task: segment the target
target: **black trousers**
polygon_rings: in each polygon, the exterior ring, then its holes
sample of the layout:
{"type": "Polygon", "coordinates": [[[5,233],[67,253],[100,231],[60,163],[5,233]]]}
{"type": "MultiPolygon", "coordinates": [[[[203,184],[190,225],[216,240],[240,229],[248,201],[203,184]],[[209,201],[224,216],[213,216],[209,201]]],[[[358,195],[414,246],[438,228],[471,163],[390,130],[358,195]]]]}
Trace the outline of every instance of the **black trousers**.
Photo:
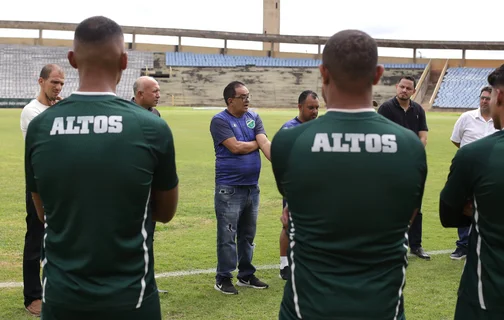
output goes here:
{"type": "Polygon", "coordinates": [[[23,291],[24,297],[24,305],[27,306],[35,300],[41,299],[42,295],[42,289],[40,275],[40,263],[42,251],[42,244],[44,232],[44,225],[38,218],[31,194],[27,189],[26,192],[26,224],[27,228],[25,236],[25,240],[23,256],[23,281],[24,287],[23,291]]]}
{"type": "Polygon", "coordinates": [[[423,215],[422,215],[421,211],[419,211],[410,227],[408,234],[409,241],[409,245],[411,250],[415,250],[421,247],[422,241],[422,219],[423,215]]]}

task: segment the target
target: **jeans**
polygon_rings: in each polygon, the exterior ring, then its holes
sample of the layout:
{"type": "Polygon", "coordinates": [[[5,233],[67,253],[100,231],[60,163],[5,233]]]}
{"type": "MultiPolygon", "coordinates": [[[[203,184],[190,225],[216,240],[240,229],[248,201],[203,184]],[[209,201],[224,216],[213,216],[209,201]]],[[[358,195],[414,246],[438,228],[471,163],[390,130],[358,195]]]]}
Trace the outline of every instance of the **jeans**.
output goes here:
{"type": "Polygon", "coordinates": [[[44,224],[39,219],[32,198],[31,193],[26,189],[26,224],[27,228],[25,236],[25,240],[23,254],[23,285],[24,305],[28,306],[35,300],[41,299],[42,295],[42,289],[40,275],[40,263],[43,249],[42,245],[44,233],[44,224]]]}
{"type": "Polygon", "coordinates": [[[465,249],[467,250],[468,244],[469,233],[470,227],[460,227],[459,229],[458,227],[458,232],[459,240],[456,241],[456,246],[460,248],[465,249]]]}
{"type": "Polygon", "coordinates": [[[235,270],[238,262],[238,278],[244,278],[255,273],[256,269],[252,264],[253,253],[255,244],[253,243],[256,232],[256,225],[258,213],[260,189],[258,185],[243,186],[216,185],[214,201],[217,222],[217,268],[216,281],[219,282],[225,278],[233,278],[231,273],[235,270]]]}

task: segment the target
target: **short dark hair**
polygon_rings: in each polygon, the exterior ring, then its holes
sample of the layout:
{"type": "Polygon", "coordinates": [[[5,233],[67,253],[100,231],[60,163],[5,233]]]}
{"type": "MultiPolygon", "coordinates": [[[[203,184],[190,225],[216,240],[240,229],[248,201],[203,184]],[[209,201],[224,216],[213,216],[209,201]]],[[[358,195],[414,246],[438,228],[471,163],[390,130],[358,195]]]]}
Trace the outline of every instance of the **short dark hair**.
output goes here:
{"type": "Polygon", "coordinates": [[[39,77],[45,80],[47,80],[52,72],[55,70],[59,70],[62,74],[63,73],[62,68],[55,64],[46,64],[41,70],[39,77]]]}
{"type": "Polygon", "coordinates": [[[486,86],[482,88],[480,92],[480,97],[483,92],[487,92],[491,94],[492,92],[492,87],[488,86],[486,86]]]}
{"type": "Polygon", "coordinates": [[[322,62],[329,72],[331,77],[335,82],[337,86],[350,91],[361,91],[353,85],[358,84],[363,84],[371,87],[375,78],[378,61],[378,50],[376,42],[373,38],[366,33],[358,30],[344,30],[333,35],[327,42],[323,51],[322,62]]]}
{"type": "Polygon", "coordinates": [[[487,79],[490,86],[494,87],[504,85],[504,64],[494,70],[488,77],[488,79],[487,79]]]}
{"type": "Polygon", "coordinates": [[[106,17],[102,16],[93,16],[82,21],[77,27],[74,34],[74,39],[79,42],[86,43],[102,43],[114,38],[119,37],[124,37],[123,32],[120,26],[114,21],[106,17]]]}
{"type": "Polygon", "coordinates": [[[416,79],[414,77],[410,76],[402,76],[399,80],[399,82],[404,79],[407,80],[412,81],[413,83],[413,87],[415,90],[416,86],[416,79]]]}
{"type": "Polygon", "coordinates": [[[303,104],[310,95],[313,99],[318,99],[318,96],[314,91],[310,90],[304,90],[300,95],[298,99],[298,104],[303,104]]]}
{"type": "Polygon", "coordinates": [[[228,100],[229,98],[233,98],[236,94],[236,88],[241,86],[245,86],[245,84],[239,81],[233,81],[226,86],[223,92],[223,96],[227,107],[228,104],[228,100]]]}

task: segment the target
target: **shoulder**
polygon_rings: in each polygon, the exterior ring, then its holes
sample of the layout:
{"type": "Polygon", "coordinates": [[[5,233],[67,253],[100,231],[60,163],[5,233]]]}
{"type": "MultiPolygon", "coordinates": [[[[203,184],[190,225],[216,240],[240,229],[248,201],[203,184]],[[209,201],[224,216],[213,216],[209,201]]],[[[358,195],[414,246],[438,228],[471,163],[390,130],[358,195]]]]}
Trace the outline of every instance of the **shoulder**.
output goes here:
{"type": "Polygon", "coordinates": [[[260,118],[259,114],[253,111],[247,111],[247,113],[245,113],[245,117],[248,118],[254,119],[255,120],[260,119],[260,118]]]}
{"type": "Polygon", "coordinates": [[[390,99],[382,103],[378,109],[380,110],[381,109],[386,109],[390,108],[394,106],[394,101],[395,97],[390,99]]]}
{"type": "Polygon", "coordinates": [[[31,100],[26,106],[24,106],[21,112],[21,116],[31,114],[35,112],[37,112],[39,104],[41,104],[35,99],[31,100]]]}

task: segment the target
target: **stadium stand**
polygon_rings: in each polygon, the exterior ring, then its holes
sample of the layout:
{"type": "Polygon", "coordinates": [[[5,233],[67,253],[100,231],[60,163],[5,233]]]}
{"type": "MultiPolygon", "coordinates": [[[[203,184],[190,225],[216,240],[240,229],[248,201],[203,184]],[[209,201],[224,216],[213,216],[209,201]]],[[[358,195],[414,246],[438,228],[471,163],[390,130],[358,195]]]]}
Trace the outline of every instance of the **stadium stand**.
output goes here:
{"type": "MultiPolygon", "coordinates": [[[[322,60],[318,59],[286,58],[279,58],[252,56],[238,56],[218,54],[201,54],[189,52],[166,52],[166,66],[193,67],[241,67],[245,66],[268,67],[310,67],[314,68],[319,66],[322,60]]],[[[427,64],[385,64],[385,68],[390,69],[424,69],[427,64]]]]}
{"type": "Polygon", "coordinates": [[[474,109],[479,107],[479,92],[481,88],[487,85],[487,76],[495,69],[491,68],[448,68],[441,85],[433,105],[434,107],[441,108],[474,109]]]}
{"type": "MultiPolygon", "coordinates": [[[[45,64],[52,63],[60,65],[64,70],[66,78],[65,85],[62,92],[62,98],[67,97],[78,88],[78,75],[77,70],[73,69],[68,62],[67,55],[69,48],[65,47],[52,47],[17,45],[0,45],[0,98],[29,99],[36,97],[39,91],[39,87],[37,81],[40,71],[45,64]]],[[[127,99],[131,98],[133,94],[132,90],[133,84],[136,79],[140,74],[142,68],[153,68],[153,54],[149,52],[133,51],[128,51],[129,58],[128,69],[124,72],[120,83],[118,87],[117,94],[121,97],[127,99]]]]}

